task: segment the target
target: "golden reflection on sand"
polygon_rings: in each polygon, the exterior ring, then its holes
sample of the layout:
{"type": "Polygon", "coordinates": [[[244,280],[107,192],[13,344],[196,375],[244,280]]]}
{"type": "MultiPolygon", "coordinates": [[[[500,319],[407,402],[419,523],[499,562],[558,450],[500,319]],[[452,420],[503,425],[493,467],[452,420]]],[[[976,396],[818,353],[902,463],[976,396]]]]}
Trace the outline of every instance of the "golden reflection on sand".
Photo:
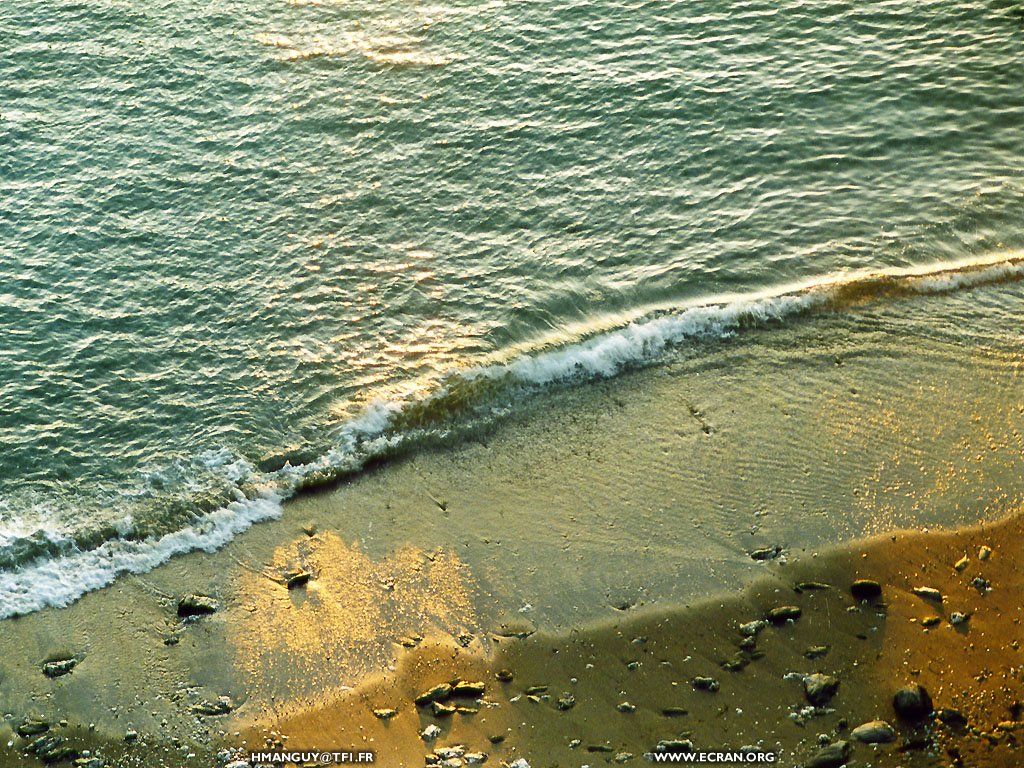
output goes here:
{"type": "Polygon", "coordinates": [[[456,634],[474,625],[471,598],[472,584],[465,565],[451,552],[426,553],[413,547],[404,548],[377,562],[333,533],[324,533],[277,547],[271,562],[261,569],[241,569],[236,584],[238,620],[230,622],[229,640],[237,667],[247,676],[251,694],[301,690],[321,692],[352,683],[368,672],[385,668],[393,661],[396,643],[408,638],[440,632],[456,634]],[[305,570],[313,575],[304,587],[288,589],[285,582],[288,574],[305,570]]]}

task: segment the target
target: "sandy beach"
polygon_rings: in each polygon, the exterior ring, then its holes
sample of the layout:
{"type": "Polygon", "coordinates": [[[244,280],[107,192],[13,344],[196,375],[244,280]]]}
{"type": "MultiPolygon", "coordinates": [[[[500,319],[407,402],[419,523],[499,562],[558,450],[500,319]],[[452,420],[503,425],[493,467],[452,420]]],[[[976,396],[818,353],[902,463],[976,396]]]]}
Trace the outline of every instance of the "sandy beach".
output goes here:
{"type": "Polygon", "coordinates": [[[181,556],[143,575],[124,577],[70,605],[5,621],[0,636],[5,742],[0,764],[23,767],[49,760],[87,766],[215,766],[264,748],[374,750],[380,765],[399,768],[485,756],[491,765],[569,766],[638,763],[655,748],[767,749],[785,766],[842,765],[816,757],[824,744],[852,765],[1014,766],[1019,762],[1022,517],[1012,490],[1019,467],[1020,425],[1016,375],[1002,358],[939,340],[920,344],[917,356],[903,360],[871,334],[817,322],[758,346],[759,366],[749,366],[745,344],[538,399],[496,430],[459,444],[415,453],[292,500],[281,519],[256,526],[218,551],[181,556]],[[891,700],[899,688],[924,685],[936,711],[915,724],[897,715],[891,700]],[[871,747],[852,734],[860,725],[879,719],[892,727],[891,740],[871,747]],[[434,687],[462,682],[473,686],[424,706],[413,701],[434,687]],[[819,672],[832,695],[812,707],[802,681],[819,672]],[[855,579],[876,580],[882,594],[862,602],[850,593],[855,579]],[[772,609],[790,606],[795,620],[761,626],[772,609]]]}

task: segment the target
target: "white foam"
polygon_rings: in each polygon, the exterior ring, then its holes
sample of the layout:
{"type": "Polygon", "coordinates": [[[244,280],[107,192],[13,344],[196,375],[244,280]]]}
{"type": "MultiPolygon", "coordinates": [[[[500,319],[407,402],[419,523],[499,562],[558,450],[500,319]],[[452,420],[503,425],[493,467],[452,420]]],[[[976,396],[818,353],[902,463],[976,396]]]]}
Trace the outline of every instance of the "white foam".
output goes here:
{"type": "Polygon", "coordinates": [[[196,524],[158,538],[133,541],[121,539],[108,541],[94,549],[50,559],[42,558],[13,571],[0,572],[0,618],[29,613],[45,607],[64,607],[88,592],[109,585],[121,574],[147,572],[176,555],[197,550],[212,551],[222,546],[255,523],[279,517],[282,511],[281,498],[276,492],[251,500],[239,500],[206,515],[196,524]]]}

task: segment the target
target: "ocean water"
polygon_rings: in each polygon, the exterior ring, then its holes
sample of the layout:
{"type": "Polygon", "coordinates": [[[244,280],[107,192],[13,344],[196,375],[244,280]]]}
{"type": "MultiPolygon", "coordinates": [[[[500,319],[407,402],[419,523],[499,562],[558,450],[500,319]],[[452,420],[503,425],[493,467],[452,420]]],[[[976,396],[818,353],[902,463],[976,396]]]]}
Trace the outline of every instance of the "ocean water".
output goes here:
{"type": "Polygon", "coordinates": [[[368,459],[458,437],[500,418],[531,393],[653,364],[689,345],[875,302],[892,333],[965,334],[963,316],[976,317],[977,344],[1019,343],[1024,244],[1024,13],[1014,2],[456,2],[101,0],[87,3],[16,0],[0,19],[0,617],[67,603],[123,572],[143,572],[181,551],[215,548],[252,524],[281,514],[280,501],[302,488],[358,470],[368,459]],[[936,293],[956,296],[960,311],[907,319],[900,306],[936,293]],[[979,308],[971,289],[982,284],[1008,288],[979,308]]]}

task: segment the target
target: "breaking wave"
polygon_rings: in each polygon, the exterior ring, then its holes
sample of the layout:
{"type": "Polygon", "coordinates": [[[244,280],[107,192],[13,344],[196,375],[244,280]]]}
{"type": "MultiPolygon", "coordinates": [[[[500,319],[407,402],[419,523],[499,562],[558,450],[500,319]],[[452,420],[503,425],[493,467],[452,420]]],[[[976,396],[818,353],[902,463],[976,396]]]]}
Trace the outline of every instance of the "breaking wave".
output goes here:
{"type": "Polygon", "coordinates": [[[254,524],[281,516],[283,501],[300,491],[340,480],[360,471],[369,464],[425,444],[450,440],[500,417],[511,398],[547,387],[611,377],[623,371],[656,363],[670,350],[690,340],[723,338],[819,312],[836,312],[866,304],[955,291],[1024,279],[1024,254],[1014,253],[920,267],[836,275],[749,294],[723,296],[688,305],[653,307],[612,328],[582,333],[450,374],[436,383],[428,395],[371,403],[360,416],[337,427],[324,444],[287,451],[255,461],[220,450],[204,457],[205,465],[221,480],[217,492],[189,501],[163,520],[164,527],[145,527],[129,516],[101,529],[73,534],[57,530],[0,527],[0,619],[69,604],[84,594],[107,585],[123,574],[146,572],[177,555],[196,550],[214,551],[254,524]]]}

